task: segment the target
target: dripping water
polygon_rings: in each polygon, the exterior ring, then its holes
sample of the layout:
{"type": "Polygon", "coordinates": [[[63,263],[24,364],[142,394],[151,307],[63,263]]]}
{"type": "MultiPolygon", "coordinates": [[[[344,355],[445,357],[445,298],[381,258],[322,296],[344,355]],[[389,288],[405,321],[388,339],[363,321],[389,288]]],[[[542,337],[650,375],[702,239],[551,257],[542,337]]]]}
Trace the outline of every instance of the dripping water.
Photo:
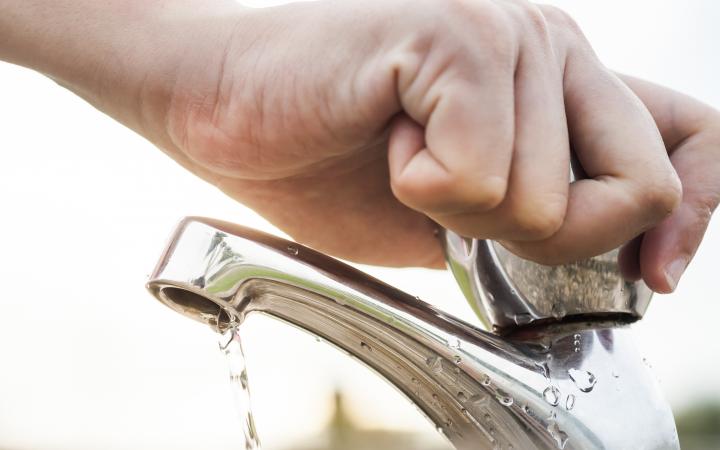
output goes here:
{"type": "Polygon", "coordinates": [[[241,424],[245,440],[245,450],[259,450],[261,447],[259,438],[257,434],[251,407],[250,395],[246,365],[239,332],[237,326],[233,326],[221,333],[218,344],[221,352],[225,355],[229,368],[229,376],[236,407],[241,418],[241,424]]]}

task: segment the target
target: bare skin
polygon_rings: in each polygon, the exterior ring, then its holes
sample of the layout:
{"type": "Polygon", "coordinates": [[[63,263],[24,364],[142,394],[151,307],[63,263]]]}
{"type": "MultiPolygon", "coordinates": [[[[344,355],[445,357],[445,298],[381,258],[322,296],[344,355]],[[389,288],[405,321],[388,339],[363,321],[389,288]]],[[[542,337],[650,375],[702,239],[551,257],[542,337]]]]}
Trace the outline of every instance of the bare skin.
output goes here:
{"type": "Polygon", "coordinates": [[[442,255],[434,231],[436,223],[470,237],[498,239],[519,255],[551,265],[599,254],[641,236],[626,247],[620,260],[628,277],[642,277],[656,292],[672,292],[699,243],[720,195],[720,120],[718,113],[695,100],[639,80],[620,79],[599,62],[578,27],[561,11],[520,1],[453,0],[312,2],[259,10],[242,8],[233,2],[179,1],[0,0],[0,58],[44,72],[110,115],[145,136],[183,166],[262,215],[301,242],[339,257],[374,265],[442,267],[442,255]],[[568,184],[570,148],[578,155],[589,179],[568,184]]]}

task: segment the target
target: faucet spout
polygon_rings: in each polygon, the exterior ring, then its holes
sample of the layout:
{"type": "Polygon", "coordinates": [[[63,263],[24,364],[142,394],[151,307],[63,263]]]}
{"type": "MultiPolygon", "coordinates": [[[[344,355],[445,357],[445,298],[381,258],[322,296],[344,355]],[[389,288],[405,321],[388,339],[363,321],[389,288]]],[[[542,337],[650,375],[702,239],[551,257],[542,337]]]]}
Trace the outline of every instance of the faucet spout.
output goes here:
{"type": "Polygon", "coordinates": [[[628,325],[610,321],[566,323],[527,327],[502,338],[484,331],[338,261],[301,245],[239,226],[208,219],[188,218],[181,222],[147,285],[157,299],[181,314],[221,330],[242,322],[248,314],[257,312],[267,314],[316,335],[358,359],[394,385],[420,409],[457,449],[546,449],[679,448],[672,415],[654,380],[633,346],[628,325]]]}

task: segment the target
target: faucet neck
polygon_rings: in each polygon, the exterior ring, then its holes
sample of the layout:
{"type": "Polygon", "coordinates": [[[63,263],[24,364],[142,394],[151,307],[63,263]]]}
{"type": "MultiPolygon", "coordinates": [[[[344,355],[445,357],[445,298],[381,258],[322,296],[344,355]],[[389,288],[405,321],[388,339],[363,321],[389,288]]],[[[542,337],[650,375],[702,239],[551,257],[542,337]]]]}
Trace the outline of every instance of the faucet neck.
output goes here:
{"type": "Polygon", "coordinates": [[[148,288],[155,297],[175,311],[220,330],[243,321],[248,314],[263,313],[306,330],[359,359],[398,388],[430,419],[459,450],[510,447],[527,449],[634,448],[641,444],[648,448],[677,448],[671,444],[676,437],[670,411],[658,398],[656,386],[630,345],[628,330],[615,324],[580,324],[535,330],[533,334],[511,340],[492,335],[312,249],[249,229],[206,219],[187,219],[182,221],[149,281],[148,288]],[[577,390],[568,376],[570,368],[578,373],[591,370],[599,383],[594,394],[568,407],[568,398],[577,390]],[[597,417],[623,417],[636,432],[629,439],[612,429],[614,423],[597,417]],[[613,385],[610,370],[621,370],[623,383],[613,385]]]}

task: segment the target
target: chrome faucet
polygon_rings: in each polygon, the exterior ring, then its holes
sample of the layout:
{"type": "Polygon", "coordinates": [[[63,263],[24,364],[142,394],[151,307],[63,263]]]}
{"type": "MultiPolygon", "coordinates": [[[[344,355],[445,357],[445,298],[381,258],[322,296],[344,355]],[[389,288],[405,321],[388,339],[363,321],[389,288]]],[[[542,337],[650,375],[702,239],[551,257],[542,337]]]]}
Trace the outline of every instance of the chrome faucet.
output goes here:
{"type": "Polygon", "coordinates": [[[516,257],[494,242],[464,239],[448,231],[442,234],[449,266],[480,320],[491,333],[451,316],[418,299],[310,248],[250,229],[209,219],[189,218],[180,223],[147,285],[152,294],[171,309],[221,331],[242,322],[249,313],[261,312],[308,331],[364,362],[404,393],[457,449],[679,449],[673,416],[655,380],[633,342],[630,323],[642,317],[650,301],[650,291],[640,282],[623,281],[612,253],[574,264],[555,267],[541,266],[516,257]]]}

